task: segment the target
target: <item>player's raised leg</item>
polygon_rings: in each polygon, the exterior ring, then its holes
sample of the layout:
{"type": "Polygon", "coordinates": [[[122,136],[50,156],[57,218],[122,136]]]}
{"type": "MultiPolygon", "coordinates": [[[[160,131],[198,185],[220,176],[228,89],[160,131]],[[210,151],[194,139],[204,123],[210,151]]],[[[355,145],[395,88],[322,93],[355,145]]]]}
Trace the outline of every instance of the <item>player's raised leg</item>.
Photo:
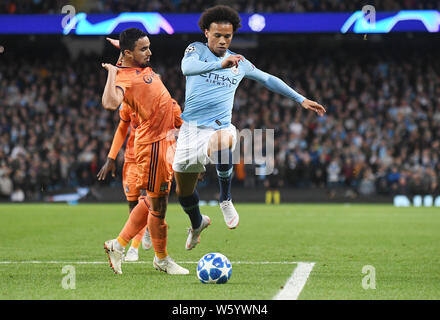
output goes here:
{"type": "Polygon", "coordinates": [[[233,229],[237,227],[239,222],[239,216],[232,202],[231,191],[231,185],[233,168],[232,157],[232,150],[235,145],[234,141],[234,137],[231,131],[236,129],[234,128],[220,130],[216,131],[210,138],[208,148],[208,154],[212,160],[213,159],[216,164],[216,169],[219,183],[220,191],[219,201],[221,210],[226,224],[229,229],[233,229]]]}

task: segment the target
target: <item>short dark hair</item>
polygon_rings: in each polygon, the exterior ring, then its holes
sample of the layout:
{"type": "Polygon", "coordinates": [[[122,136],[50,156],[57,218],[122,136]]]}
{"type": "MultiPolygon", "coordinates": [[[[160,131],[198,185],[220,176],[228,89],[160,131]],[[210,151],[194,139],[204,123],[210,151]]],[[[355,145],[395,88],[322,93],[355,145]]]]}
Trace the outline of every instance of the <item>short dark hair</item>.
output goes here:
{"type": "Polygon", "coordinates": [[[233,28],[233,33],[241,27],[241,19],[237,11],[230,7],[223,5],[219,5],[206,9],[202,14],[199,20],[198,24],[203,33],[205,30],[210,28],[211,23],[215,22],[217,23],[224,22],[228,22],[232,24],[233,28]]]}
{"type": "Polygon", "coordinates": [[[134,50],[136,41],[143,37],[148,36],[148,34],[141,30],[136,28],[129,28],[120,33],[119,39],[120,41],[120,50],[121,50],[123,54],[125,50],[129,50],[132,51],[134,50]]]}

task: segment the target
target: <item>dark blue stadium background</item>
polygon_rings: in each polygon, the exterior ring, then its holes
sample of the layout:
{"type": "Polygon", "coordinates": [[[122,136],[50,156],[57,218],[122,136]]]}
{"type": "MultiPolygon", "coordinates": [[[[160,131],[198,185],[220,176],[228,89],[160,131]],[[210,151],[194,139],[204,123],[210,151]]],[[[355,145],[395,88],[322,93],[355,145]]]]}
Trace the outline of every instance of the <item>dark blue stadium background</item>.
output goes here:
{"type": "MultiPolygon", "coordinates": [[[[286,190],[282,200],[288,200],[291,193],[306,194],[312,189],[324,199],[376,199],[381,196],[426,194],[440,195],[440,71],[438,34],[412,33],[382,35],[369,35],[365,41],[362,35],[307,34],[237,35],[234,41],[247,40],[257,45],[253,48],[230,48],[244,55],[260,69],[278,76],[304,95],[323,104],[327,109],[327,116],[321,119],[309,112],[305,112],[296,104],[263,88],[253,81],[244,80],[237,91],[232,121],[238,129],[275,128],[276,167],[274,174],[264,177],[255,176],[255,165],[236,167],[233,188],[236,192],[254,190],[258,194],[268,189],[286,190]]],[[[41,201],[49,195],[68,192],[81,186],[95,191],[89,195],[88,200],[108,200],[100,190],[115,190],[123,200],[121,184],[123,152],[118,156],[118,177],[98,183],[96,175],[106,158],[119,118],[118,114],[104,110],[100,104],[107,73],[100,66],[100,62],[115,62],[119,53],[106,42],[101,54],[92,53],[73,55],[62,36],[38,35],[1,36],[0,45],[6,49],[0,56],[0,198],[4,201],[18,200],[41,201]]],[[[180,70],[180,61],[186,46],[191,42],[204,40],[201,35],[151,36],[153,56],[152,65],[176,100],[184,107],[185,82],[180,70]]],[[[235,8],[242,12],[356,11],[364,5],[363,1],[286,1],[234,1],[235,8]]],[[[220,2],[212,1],[149,1],[142,5],[135,1],[115,1],[91,1],[94,5],[89,12],[107,13],[129,11],[195,12],[220,2]]],[[[58,13],[62,5],[76,1],[0,1],[0,13],[58,13]]],[[[440,1],[410,1],[369,1],[379,10],[420,9],[440,9],[440,1]]],[[[210,167],[203,182],[199,184],[200,191],[211,190],[214,197],[217,184],[214,167],[210,167]]],[[[104,37],[87,37],[99,43],[105,42],[104,37]]]]}

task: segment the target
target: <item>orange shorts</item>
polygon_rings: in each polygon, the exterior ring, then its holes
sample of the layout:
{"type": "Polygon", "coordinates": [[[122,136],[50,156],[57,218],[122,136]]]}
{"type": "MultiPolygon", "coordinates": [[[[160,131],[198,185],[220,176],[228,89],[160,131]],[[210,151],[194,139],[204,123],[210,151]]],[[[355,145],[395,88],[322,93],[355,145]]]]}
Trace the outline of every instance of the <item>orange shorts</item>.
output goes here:
{"type": "Polygon", "coordinates": [[[175,140],[167,140],[166,138],[151,144],[141,145],[135,144],[135,149],[137,168],[137,189],[145,189],[149,197],[161,197],[169,194],[173,175],[172,165],[176,148],[176,144],[175,140]]]}
{"type": "Polygon", "coordinates": [[[139,196],[140,196],[140,192],[139,187],[138,189],[136,185],[137,183],[137,166],[135,162],[125,162],[123,168],[123,182],[122,180],[124,192],[127,200],[128,201],[137,201],[139,196]]]}

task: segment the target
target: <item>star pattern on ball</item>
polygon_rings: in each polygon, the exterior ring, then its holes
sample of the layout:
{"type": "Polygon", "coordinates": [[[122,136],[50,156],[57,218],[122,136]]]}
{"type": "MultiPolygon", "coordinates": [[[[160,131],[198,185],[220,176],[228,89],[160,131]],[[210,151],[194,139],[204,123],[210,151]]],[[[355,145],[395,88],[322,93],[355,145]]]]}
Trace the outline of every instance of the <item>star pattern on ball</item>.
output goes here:
{"type": "Polygon", "coordinates": [[[227,267],[225,263],[224,266],[221,268],[219,268],[221,271],[222,272],[220,278],[223,276],[226,276],[228,279],[228,275],[230,268],[227,267]]]}
{"type": "Polygon", "coordinates": [[[204,283],[216,283],[220,284],[225,283],[229,280],[231,273],[232,266],[228,259],[223,255],[219,253],[210,253],[201,258],[198,264],[197,269],[197,274],[200,281],[204,283]]]}

